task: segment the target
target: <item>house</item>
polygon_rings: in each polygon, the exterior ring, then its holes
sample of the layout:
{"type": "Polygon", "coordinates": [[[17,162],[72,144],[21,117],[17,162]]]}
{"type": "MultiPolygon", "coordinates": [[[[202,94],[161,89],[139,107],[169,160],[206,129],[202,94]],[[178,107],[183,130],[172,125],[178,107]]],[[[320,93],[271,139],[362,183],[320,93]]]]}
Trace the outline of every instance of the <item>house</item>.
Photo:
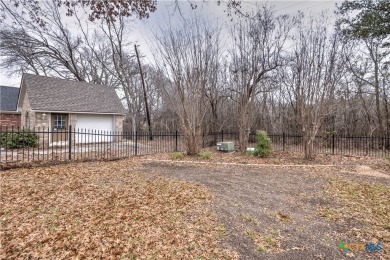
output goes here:
{"type": "MultiPolygon", "coordinates": [[[[121,132],[123,128],[123,120],[126,112],[114,88],[106,86],[50,77],[27,74],[23,74],[19,99],[18,108],[21,112],[21,126],[31,129],[47,129],[53,133],[49,136],[50,142],[66,141],[68,135],[60,134],[54,134],[54,132],[65,132],[70,124],[74,131],[90,133],[94,131],[109,133],[116,132],[121,132]]],[[[78,141],[82,142],[89,142],[92,136],[84,135],[84,139],[78,141]]]]}
{"type": "Polygon", "coordinates": [[[12,87],[6,86],[0,86],[0,129],[6,129],[19,128],[21,125],[21,113],[17,110],[17,106],[19,95],[19,88],[12,87]]]}

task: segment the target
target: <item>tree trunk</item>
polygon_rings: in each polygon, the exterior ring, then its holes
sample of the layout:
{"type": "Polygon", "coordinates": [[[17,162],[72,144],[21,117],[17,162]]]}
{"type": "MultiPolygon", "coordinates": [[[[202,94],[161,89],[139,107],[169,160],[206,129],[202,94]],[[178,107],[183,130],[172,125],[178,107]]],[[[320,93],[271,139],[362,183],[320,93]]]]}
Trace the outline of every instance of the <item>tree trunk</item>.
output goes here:
{"type": "Polygon", "coordinates": [[[239,129],[239,144],[238,149],[241,153],[245,154],[246,153],[246,149],[248,145],[248,141],[250,130],[250,118],[248,106],[248,102],[241,107],[239,115],[238,127],[239,129]]]}
{"type": "Polygon", "coordinates": [[[211,127],[211,131],[213,134],[213,143],[210,145],[216,145],[218,140],[218,135],[213,133],[219,132],[218,131],[218,121],[217,123],[218,118],[217,109],[215,105],[213,104],[211,104],[212,118],[211,127]]]}
{"type": "Polygon", "coordinates": [[[314,142],[315,136],[314,138],[307,132],[306,131],[303,135],[304,147],[304,158],[307,160],[313,160],[315,159],[314,142]]]}
{"type": "Polygon", "coordinates": [[[190,129],[191,130],[187,130],[186,138],[186,142],[187,152],[186,150],[187,155],[197,155],[199,152],[199,145],[200,135],[198,132],[198,131],[190,129]]]}
{"type": "Polygon", "coordinates": [[[390,113],[389,109],[388,96],[386,90],[385,79],[383,79],[383,97],[384,107],[386,122],[386,126],[385,133],[381,133],[384,134],[389,135],[390,133],[390,113]]]}
{"type": "Polygon", "coordinates": [[[375,78],[375,100],[377,116],[378,120],[379,134],[383,134],[384,131],[383,124],[382,116],[380,106],[380,92],[379,73],[379,67],[377,61],[375,61],[375,70],[374,74],[375,78]]]}

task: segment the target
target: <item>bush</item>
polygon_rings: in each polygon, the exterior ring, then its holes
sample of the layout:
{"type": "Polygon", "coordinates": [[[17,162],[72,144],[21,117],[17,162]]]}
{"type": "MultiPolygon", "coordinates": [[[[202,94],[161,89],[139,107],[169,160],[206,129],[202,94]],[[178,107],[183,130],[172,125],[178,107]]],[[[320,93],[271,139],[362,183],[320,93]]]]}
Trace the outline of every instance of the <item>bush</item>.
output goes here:
{"type": "Polygon", "coordinates": [[[272,143],[266,132],[258,130],[257,132],[256,130],[256,151],[258,156],[263,157],[269,157],[270,153],[271,155],[272,147],[272,143]]]}
{"type": "Polygon", "coordinates": [[[208,151],[204,152],[203,152],[198,155],[203,159],[210,159],[212,155],[212,152],[208,151]]]}
{"type": "Polygon", "coordinates": [[[28,131],[21,131],[23,132],[5,133],[0,133],[0,146],[6,148],[11,149],[27,147],[37,147],[38,145],[38,137],[36,133],[28,131]]]}
{"type": "Polygon", "coordinates": [[[184,154],[180,152],[173,152],[170,154],[172,159],[180,159],[184,158],[184,154]]]}

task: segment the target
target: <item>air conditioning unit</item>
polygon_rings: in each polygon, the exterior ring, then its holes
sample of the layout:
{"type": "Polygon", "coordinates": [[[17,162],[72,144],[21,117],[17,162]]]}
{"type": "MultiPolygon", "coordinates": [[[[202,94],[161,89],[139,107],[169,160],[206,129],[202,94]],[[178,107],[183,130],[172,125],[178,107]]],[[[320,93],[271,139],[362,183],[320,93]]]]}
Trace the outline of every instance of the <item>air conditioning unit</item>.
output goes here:
{"type": "Polygon", "coordinates": [[[232,141],[229,141],[225,142],[218,142],[217,145],[217,151],[227,152],[231,152],[235,151],[234,144],[234,142],[232,141]]]}

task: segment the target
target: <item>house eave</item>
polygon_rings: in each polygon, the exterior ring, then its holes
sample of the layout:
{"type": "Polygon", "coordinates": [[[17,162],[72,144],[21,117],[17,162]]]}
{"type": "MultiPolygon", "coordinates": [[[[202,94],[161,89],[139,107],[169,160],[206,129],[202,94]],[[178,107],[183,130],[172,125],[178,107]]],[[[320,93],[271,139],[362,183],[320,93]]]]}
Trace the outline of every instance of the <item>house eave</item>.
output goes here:
{"type": "Polygon", "coordinates": [[[21,114],[21,112],[19,111],[8,111],[0,110],[0,114],[21,114]]]}
{"type": "Polygon", "coordinates": [[[76,111],[69,111],[51,110],[38,110],[32,109],[31,111],[42,113],[59,113],[76,114],[89,114],[106,115],[126,115],[126,113],[110,112],[94,112],[76,111]]]}

